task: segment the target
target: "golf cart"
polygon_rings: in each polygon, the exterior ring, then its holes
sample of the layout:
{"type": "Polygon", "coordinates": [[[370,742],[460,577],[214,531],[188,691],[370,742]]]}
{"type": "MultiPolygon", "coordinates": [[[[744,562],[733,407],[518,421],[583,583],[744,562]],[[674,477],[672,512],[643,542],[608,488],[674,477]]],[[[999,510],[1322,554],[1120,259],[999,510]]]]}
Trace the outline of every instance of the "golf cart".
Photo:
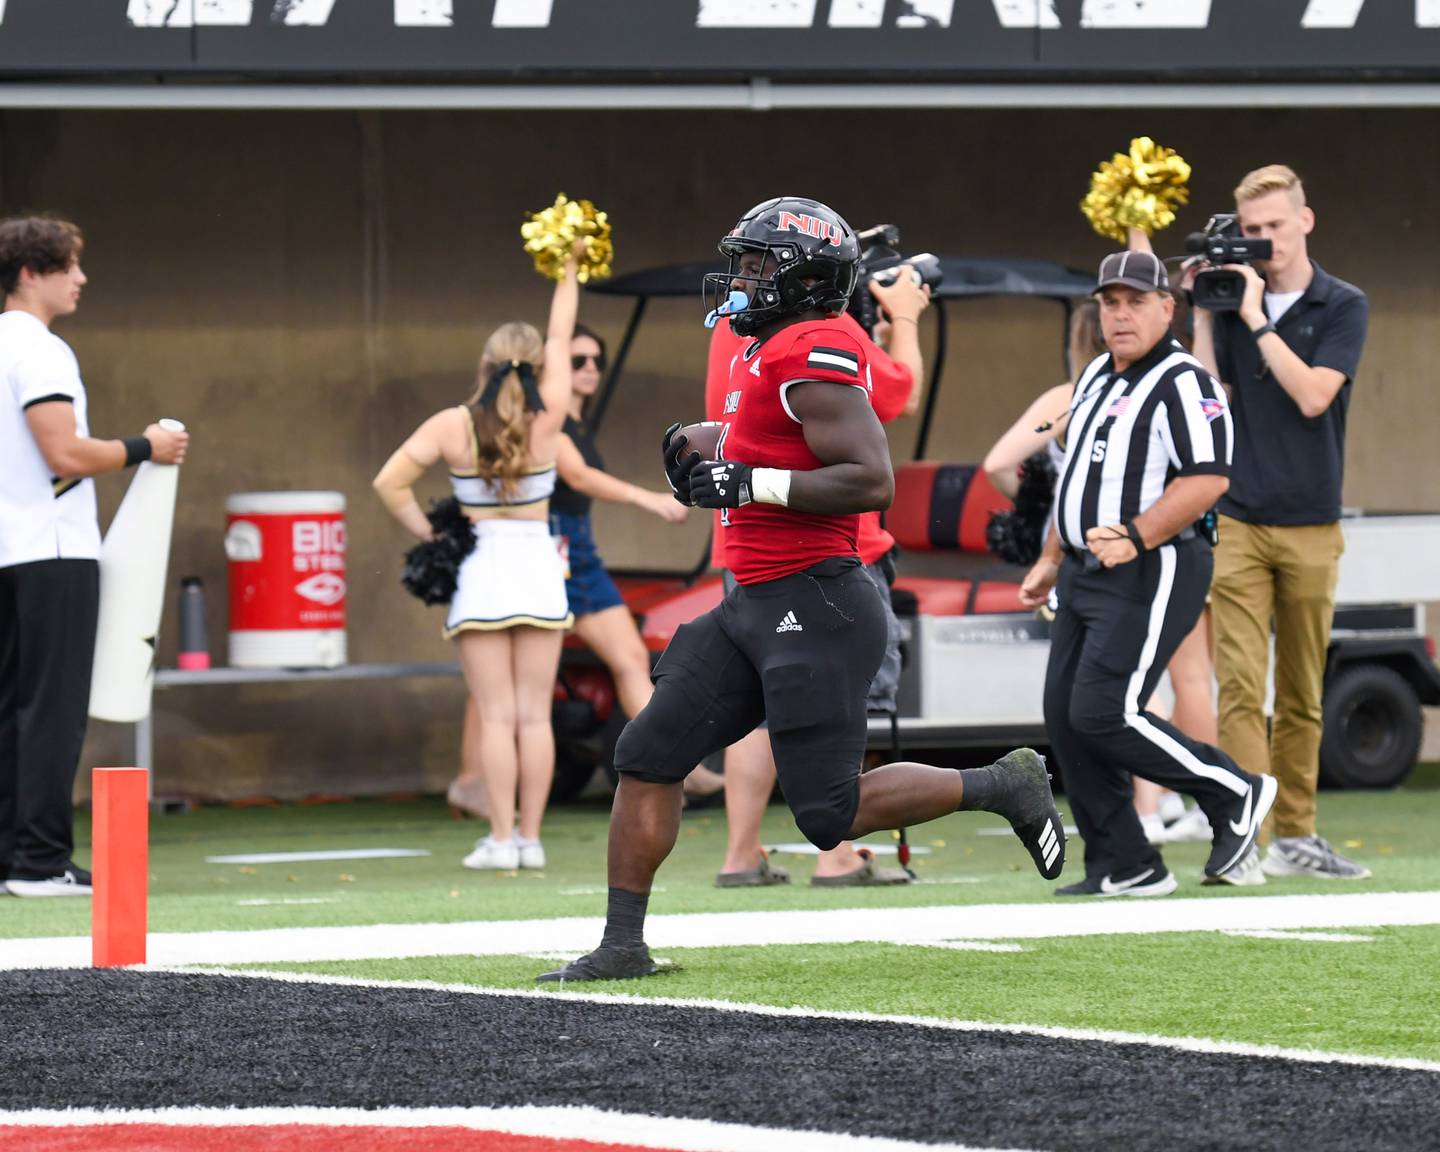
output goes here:
{"type": "MultiPolygon", "coordinates": [[[[896,465],[896,494],[885,521],[902,552],[893,599],[905,633],[897,718],[871,717],[869,738],[876,749],[949,749],[1046,744],[1041,702],[1051,625],[1019,605],[1018,588],[1024,570],[1000,562],[986,549],[986,528],[992,513],[1011,507],[978,466],[926,459],[946,358],[946,308],[951,302],[984,297],[1025,297],[1053,301],[1061,318],[1061,362],[1072,302],[1091,291],[1091,276],[1040,260],[941,257],[942,282],[932,298],[939,320],[911,462],[896,465]]],[[[1440,678],[1426,634],[1423,601],[1440,600],[1440,515],[1356,516],[1344,519],[1346,542],[1326,677],[1321,777],[1335,787],[1393,787],[1412,771],[1422,738],[1421,704],[1440,704],[1440,678]]],[[[607,769],[624,720],[605,666],[574,636],[567,637],[556,700],[557,760],[555,798],[566,799],[582,790],[599,764],[607,769]]],[[[720,576],[709,570],[709,546],[688,571],[636,570],[612,572],[654,659],[679,627],[720,602],[720,576]]],[[[651,299],[694,297],[710,262],[644,270],[589,286],[597,294],[634,298],[629,321],[590,417],[591,427],[598,435],[651,299]]]]}

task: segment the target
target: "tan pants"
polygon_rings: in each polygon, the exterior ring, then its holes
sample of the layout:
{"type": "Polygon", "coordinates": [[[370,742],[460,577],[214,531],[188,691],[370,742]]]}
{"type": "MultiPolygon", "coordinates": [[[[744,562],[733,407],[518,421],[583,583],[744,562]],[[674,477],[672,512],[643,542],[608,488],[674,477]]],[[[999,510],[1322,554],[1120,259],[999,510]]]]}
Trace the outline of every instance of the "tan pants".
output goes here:
{"type": "Polygon", "coordinates": [[[1316,831],[1316,793],[1321,735],[1323,678],[1332,620],[1339,559],[1345,545],[1339,524],[1287,527],[1254,525],[1221,516],[1212,592],[1219,704],[1219,745],[1245,770],[1275,775],[1279,789],[1273,815],[1274,835],[1281,837],[1313,836],[1316,831]],[[1275,633],[1275,698],[1273,724],[1268,737],[1264,712],[1272,619],[1275,633]]]}

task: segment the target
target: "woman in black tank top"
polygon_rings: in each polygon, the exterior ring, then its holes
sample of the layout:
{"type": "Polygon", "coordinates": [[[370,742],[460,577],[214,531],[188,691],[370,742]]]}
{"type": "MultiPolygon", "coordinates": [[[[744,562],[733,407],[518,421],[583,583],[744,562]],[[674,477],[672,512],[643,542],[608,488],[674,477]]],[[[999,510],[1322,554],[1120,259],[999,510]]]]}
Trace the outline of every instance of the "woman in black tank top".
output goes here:
{"type": "Polygon", "coordinates": [[[670,492],[645,489],[607,474],[584,417],[600,387],[606,363],[605,343],[596,333],[578,325],[571,343],[573,388],[571,406],[557,458],[559,478],[551,506],[551,531],[561,540],[562,554],[568,554],[570,574],[566,585],[577,633],[607,665],[615,680],[618,698],[627,715],[635,716],[651,695],[649,655],[634,620],[596,550],[590,515],[592,499],[635,505],[673,524],[683,523],[689,510],[675,500],[670,492]]]}

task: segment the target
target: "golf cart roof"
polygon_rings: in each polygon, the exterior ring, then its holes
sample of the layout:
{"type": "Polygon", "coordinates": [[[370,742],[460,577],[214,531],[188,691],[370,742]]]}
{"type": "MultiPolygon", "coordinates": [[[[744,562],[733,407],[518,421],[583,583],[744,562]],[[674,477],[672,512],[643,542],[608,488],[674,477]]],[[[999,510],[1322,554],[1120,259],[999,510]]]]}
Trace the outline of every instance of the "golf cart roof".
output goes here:
{"type": "MultiPolygon", "coordinates": [[[[1026,296],[1065,301],[1087,295],[1093,290],[1094,276],[1050,261],[1020,258],[939,257],[944,279],[935,296],[941,300],[993,296],[1026,296]]],[[[600,294],[648,298],[698,296],[704,273],[722,271],[722,260],[717,256],[715,260],[672,265],[636,271],[588,286],[589,290],[600,294]]]]}

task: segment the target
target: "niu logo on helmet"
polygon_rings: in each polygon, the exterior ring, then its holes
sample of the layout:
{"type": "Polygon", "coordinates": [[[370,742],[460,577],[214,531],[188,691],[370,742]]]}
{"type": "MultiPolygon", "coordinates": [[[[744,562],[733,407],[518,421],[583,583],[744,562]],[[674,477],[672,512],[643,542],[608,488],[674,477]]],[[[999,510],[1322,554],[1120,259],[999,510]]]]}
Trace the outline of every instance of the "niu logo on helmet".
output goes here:
{"type": "Polygon", "coordinates": [[[807,214],[796,214],[786,211],[780,211],[777,228],[794,230],[821,239],[838,248],[843,240],[843,231],[838,224],[830,223],[807,214]]]}

